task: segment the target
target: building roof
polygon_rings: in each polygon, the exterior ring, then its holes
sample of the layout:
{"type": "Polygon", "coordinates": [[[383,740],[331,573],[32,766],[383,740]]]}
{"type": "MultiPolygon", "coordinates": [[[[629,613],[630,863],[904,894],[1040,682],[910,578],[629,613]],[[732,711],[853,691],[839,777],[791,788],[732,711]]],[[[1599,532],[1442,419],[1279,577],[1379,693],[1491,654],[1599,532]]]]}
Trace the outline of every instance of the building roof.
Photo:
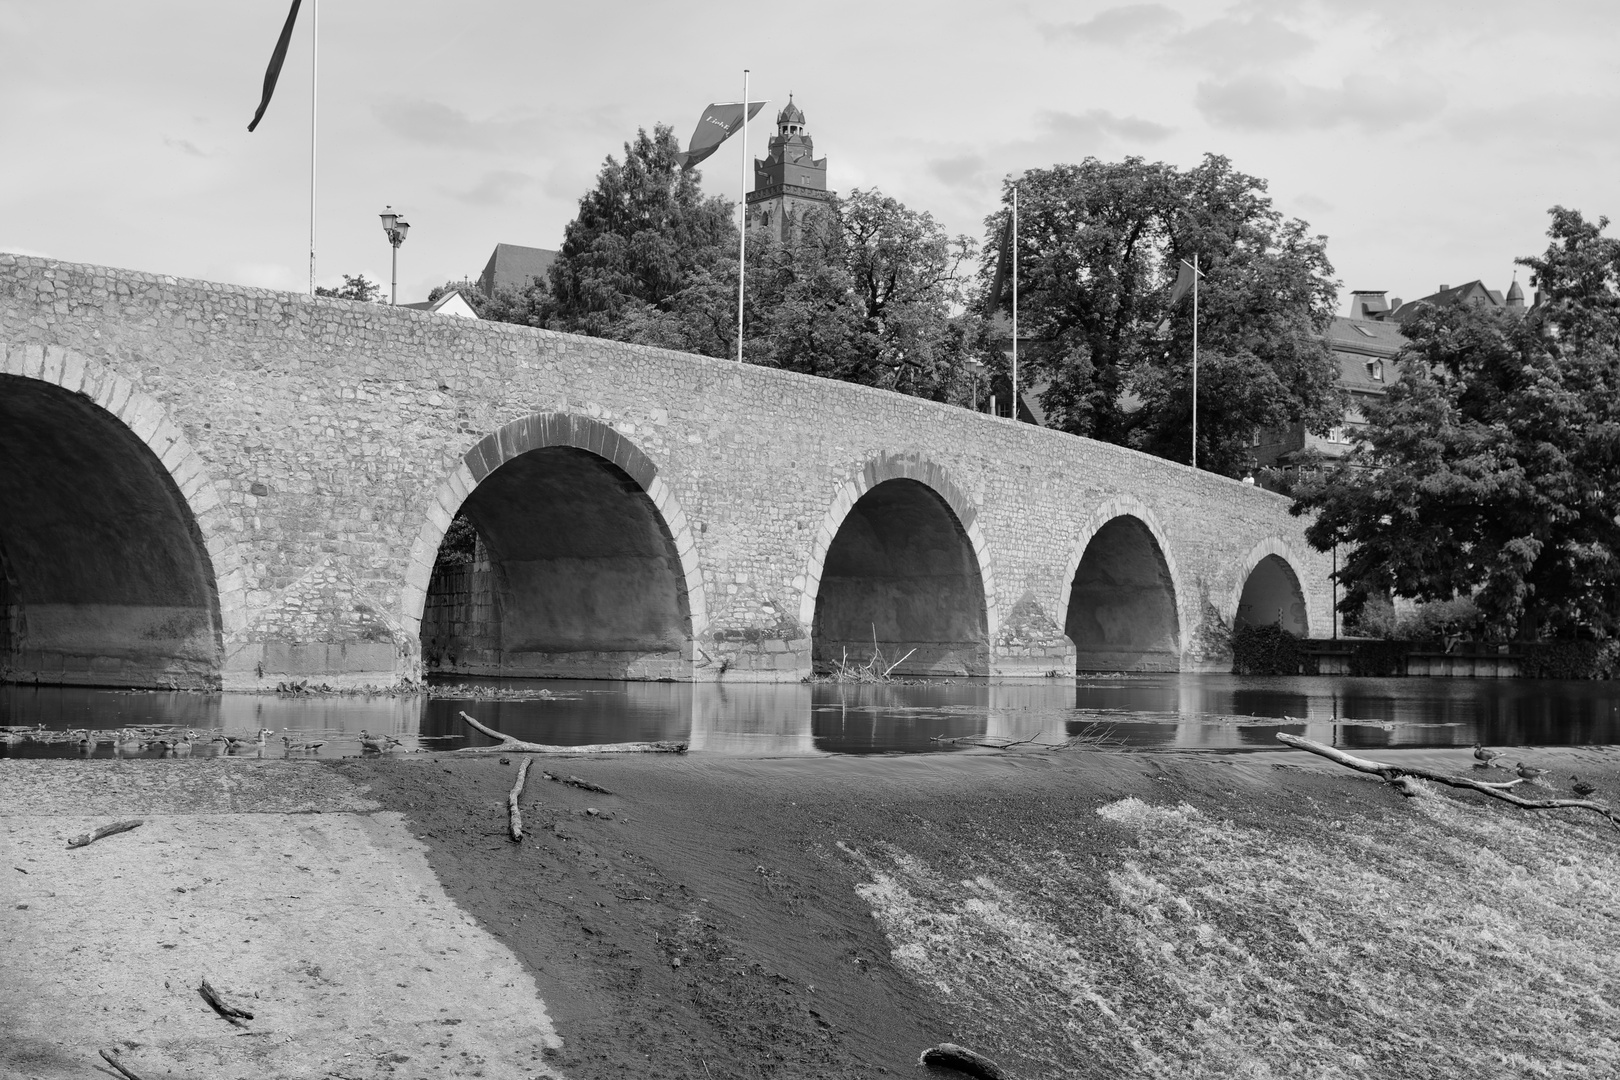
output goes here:
{"type": "Polygon", "coordinates": [[[804,113],[794,104],[791,92],[789,103],[777,115],[777,124],[794,123],[802,124],[806,123],[804,113]]]}
{"type": "Polygon", "coordinates": [[[1396,322],[1405,322],[1415,316],[1419,305],[1426,303],[1439,307],[1449,306],[1466,302],[1481,302],[1494,307],[1503,306],[1504,299],[1500,291],[1489,289],[1478,279],[1458,286],[1443,286],[1434,293],[1402,304],[1390,315],[1396,322]]]}
{"type": "Polygon", "coordinates": [[[435,300],[410,303],[399,305],[401,307],[463,317],[479,318],[476,311],[460,289],[450,289],[435,300]]]}
{"type": "Polygon", "coordinates": [[[499,288],[519,289],[527,285],[531,278],[546,279],[548,272],[558,253],[553,250],[498,243],[477,282],[479,289],[487,295],[492,295],[499,288]]]}

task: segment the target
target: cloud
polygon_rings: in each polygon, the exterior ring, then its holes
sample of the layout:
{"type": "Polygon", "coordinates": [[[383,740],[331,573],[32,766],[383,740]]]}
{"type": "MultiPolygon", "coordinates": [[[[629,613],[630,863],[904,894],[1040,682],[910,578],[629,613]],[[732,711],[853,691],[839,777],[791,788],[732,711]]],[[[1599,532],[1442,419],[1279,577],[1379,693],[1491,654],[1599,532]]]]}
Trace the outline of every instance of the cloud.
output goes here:
{"type": "Polygon", "coordinates": [[[1068,139],[1081,139],[1095,142],[1110,137],[1149,142],[1161,140],[1171,134],[1172,128],[1134,116],[1119,116],[1104,109],[1094,109],[1079,113],[1045,111],[1041,117],[1042,122],[1051,134],[1068,139]]]}
{"type": "Polygon", "coordinates": [[[1149,3],[1125,5],[1106,9],[1086,21],[1042,25],[1041,29],[1050,34],[1088,42],[1116,44],[1162,32],[1180,23],[1182,16],[1164,4],[1149,3]]]}
{"type": "Polygon", "coordinates": [[[512,148],[539,139],[542,126],[539,117],[531,113],[492,119],[474,119],[464,112],[444,104],[424,99],[411,99],[381,103],[373,107],[373,113],[385,128],[408,140],[435,146],[450,146],[477,149],[495,149],[512,148]]]}
{"type": "Polygon", "coordinates": [[[953,157],[928,160],[927,166],[930,173],[948,186],[964,186],[975,185],[983,174],[986,164],[985,158],[978,154],[969,153],[953,157]]]}
{"type": "Polygon", "coordinates": [[[1219,70],[1262,65],[1303,55],[1315,47],[1315,39],[1285,25],[1280,21],[1267,15],[1253,15],[1246,19],[1221,18],[1175,35],[1166,44],[1172,56],[1184,62],[1219,70]]]}
{"type": "Polygon", "coordinates": [[[1195,104],[1208,121],[1218,126],[1267,131],[1310,129],[1322,130],[1351,125],[1368,130],[1383,130],[1426,120],[1438,114],[1447,102],[1444,89],[1435,79],[1413,75],[1396,80],[1375,75],[1354,74],[1345,78],[1339,87],[1307,86],[1298,80],[1259,75],[1199,84],[1195,104]]]}
{"type": "Polygon", "coordinates": [[[188,140],[166,137],[162,140],[166,146],[191,156],[202,158],[211,156],[188,140]]]}
{"type": "Polygon", "coordinates": [[[463,191],[441,189],[447,196],[462,202],[475,205],[496,205],[508,202],[519,192],[538,183],[537,179],[527,174],[512,170],[493,170],[485,173],[475,186],[463,191]]]}

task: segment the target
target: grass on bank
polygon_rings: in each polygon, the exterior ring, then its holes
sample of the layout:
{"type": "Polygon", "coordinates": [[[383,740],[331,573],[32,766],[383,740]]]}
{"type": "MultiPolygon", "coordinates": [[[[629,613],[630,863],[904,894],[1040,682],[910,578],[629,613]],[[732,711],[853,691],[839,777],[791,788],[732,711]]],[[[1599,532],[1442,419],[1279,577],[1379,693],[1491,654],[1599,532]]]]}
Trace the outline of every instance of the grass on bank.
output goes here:
{"type": "Polygon", "coordinates": [[[978,859],[971,879],[956,880],[895,847],[856,855],[870,880],[859,888],[889,938],[896,961],[1021,1060],[1019,1075],[1167,1078],[1250,1077],[1360,1078],[1372,1075],[1577,1077],[1620,1076],[1620,843],[1607,825],[1485,808],[1440,795],[1425,795],[1385,813],[1333,820],[1315,805],[1277,830],[1223,819],[1184,803],[1153,805],[1132,797],[1099,807],[1101,820],[1135,838],[1122,858],[1100,866],[1049,832],[978,859]]]}

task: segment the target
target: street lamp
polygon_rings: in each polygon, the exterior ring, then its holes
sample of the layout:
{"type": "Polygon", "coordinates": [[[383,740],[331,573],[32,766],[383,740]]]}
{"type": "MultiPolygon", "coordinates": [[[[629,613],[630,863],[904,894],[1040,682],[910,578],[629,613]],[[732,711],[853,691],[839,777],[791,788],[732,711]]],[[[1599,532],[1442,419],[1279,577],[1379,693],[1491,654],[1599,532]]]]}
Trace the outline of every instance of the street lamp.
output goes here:
{"type": "Polygon", "coordinates": [[[380,215],[383,228],[392,248],[391,293],[391,304],[397,304],[397,254],[399,248],[406,238],[409,226],[402,216],[394,212],[390,204],[380,215]]]}

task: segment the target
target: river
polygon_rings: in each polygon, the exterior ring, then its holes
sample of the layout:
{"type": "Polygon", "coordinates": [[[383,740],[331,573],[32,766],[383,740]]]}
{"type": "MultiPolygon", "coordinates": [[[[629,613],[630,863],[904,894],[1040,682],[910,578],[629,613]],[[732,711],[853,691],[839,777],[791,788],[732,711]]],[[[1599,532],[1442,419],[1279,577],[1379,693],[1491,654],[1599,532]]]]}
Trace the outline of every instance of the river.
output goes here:
{"type": "Polygon", "coordinates": [[[941,740],[982,735],[1056,743],[1080,735],[1105,746],[1232,751],[1274,748],[1276,732],[1286,731],[1348,748],[1471,746],[1598,745],[1620,742],[1620,683],[1466,679],[1314,677],[1276,678],[1183,674],[1008,682],[957,680],[899,684],[733,685],[545,680],[495,680],[503,693],[528,699],[474,700],[470,697],[265,695],[135,691],[0,685],[0,727],[14,729],[0,738],[0,757],[335,756],[362,754],[361,732],[398,737],[402,748],[452,748],[489,743],[459,720],[461,710],[518,739],[555,744],[668,740],[689,741],[692,752],[750,755],[878,754],[961,751],[965,746],[941,740]],[[194,736],[169,749],[153,741],[161,727],[194,736]]]}

